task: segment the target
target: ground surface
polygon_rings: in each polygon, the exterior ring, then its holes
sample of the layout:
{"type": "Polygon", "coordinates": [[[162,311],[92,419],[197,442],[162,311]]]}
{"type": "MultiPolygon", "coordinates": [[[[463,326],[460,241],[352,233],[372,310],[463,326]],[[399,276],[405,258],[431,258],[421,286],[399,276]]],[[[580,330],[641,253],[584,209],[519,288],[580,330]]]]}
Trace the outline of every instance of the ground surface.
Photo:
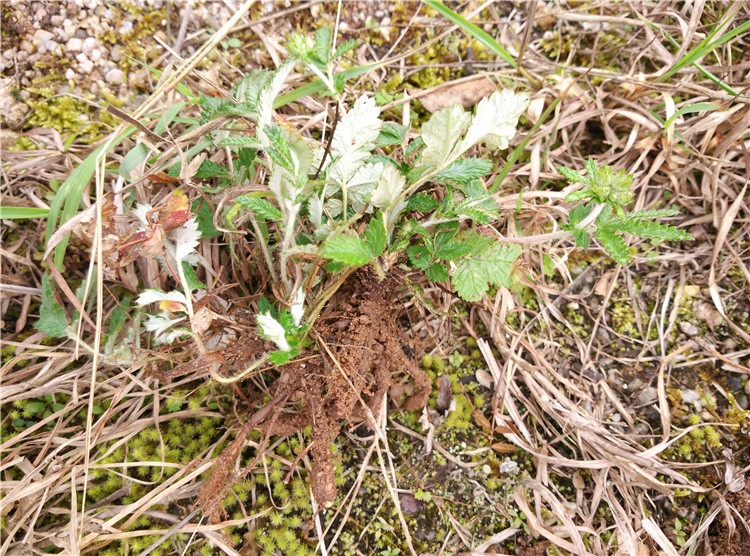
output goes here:
{"type": "MultiPolygon", "coordinates": [[[[140,246],[126,264],[104,269],[102,358],[92,361],[95,302],[82,303],[94,229],[79,221],[53,281],[64,321],[86,317],[74,340],[49,337],[36,329],[51,256],[42,261],[54,225],[41,218],[2,220],[2,483],[0,552],[207,554],[409,554],[508,553],[523,554],[750,554],[747,485],[750,390],[750,212],[747,195],[750,106],[743,89],[748,81],[748,32],[749,8],[741,3],[569,2],[450,3],[524,62],[517,72],[424,5],[413,2],[343,2],[337,38],[363,40],[346,62],[352,66],[384,60],[386,64],[349,83],[351,98],[370,90],[394,122],[402,118],[402,92],[408,89],[414,120],[457,100],[469,106],[498,86],[529,90],[533,100],[518,137],[531,137],[495,195],[503,218],[493,226],[507,235],[527,236],[553,230],[568,211],[558,166],[581,167],[588,156],[635,174],[636,208],[678,207],[683,215],[669,221],[691,232],[696,240],[673,245],[632,240],[633,265],[620,268],[600,250],[577,251],[569,241],[526,249],[513,287],[470,305],[404,271],[381,283],[366,271],[351,275],[311,333],[315,346],[301,360],[230,386],[218,381],[249,365],[269,346],[257,337],[251,314],[263,276],[250,241],[227,234],[201,240],[198,277],[211,287],[202,305],[227,320],[207,327],[208,356],[198,359],[191,341],[153,347],[132,302],[144,286],[166,286],[158,266],[140,246]],[[708,36],[727,40],[669,74],[708,36]],[[562,99],[541,126],[532,130],[545,108],[562,99]]],[[[129,115],[158,85],[161,72],[194,53],[234,12],[230,2],[156,2],[101,5],[96,2],[5,2],[2,6],[2,206],[48,208],[71,171],[121,121],[104,107],[108,102],[129,115]]],[[[185,81],[192,90],[210,94],[254,68],[279,66],[289,32],[336,24],[337,3],[258,2],[185,81]]],[[[208,178],[187,195],[219,210],[234,190],[208,178]]],[[[306,97],[279,110],[301,129],[325,108],[317,99],[306,97]]],[[[133,189],[137,202],[162,203],[173,183],[138,181],[133,189]]],[[[133,227],[114,204],[111,229],[132,238],[133,227]]],[[[129,139],[112,152],[118,165],[137,142],[129,139]]],[[[90,206],[96,192],[86,186],[77,210],[90,206]]],[[[176,93],[154,111],[164,110],[182,98],[176,93]]]]}

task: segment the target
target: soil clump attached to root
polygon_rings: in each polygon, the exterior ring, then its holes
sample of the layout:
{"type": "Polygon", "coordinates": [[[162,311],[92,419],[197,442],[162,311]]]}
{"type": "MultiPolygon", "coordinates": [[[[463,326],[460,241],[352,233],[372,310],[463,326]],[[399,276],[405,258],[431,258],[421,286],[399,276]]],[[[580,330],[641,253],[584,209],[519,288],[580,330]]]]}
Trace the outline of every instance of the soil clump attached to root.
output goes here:
{"type": "MultiPolygon", "coordinates": [[[[330,507],[336,496],[334,457],[330,447],[338,435],[344,420],[353,423],[361,420],[373,428],[372,416],[378,414],[384,398],[390,390],[395,403],[403,410],[418,410],[426,404],[430,391],[430,379],[405,352],[400,340],[403,333],[397,322],[398,310],[392,301],[396,285],[393,279],[378,281],[368,270],[354,273],[334,296],[315,324],[311,334],[317,348],[313,357],[305,356],[282,367],[279,377],[273,385],[272,399],[249,416],[236,438],[224,451],[216,462],[212,475],[200,491],[199,506],[214,522],[224,517],[221,502],[234,479],[232,470],[250,432],[257,427],[262,431],[265,439],[258,450],[256,458],[247,468],[252,468],[273,435],[289,435],[310,425],[311,443],[308,449],[312,459],[311,485],[317,503],[322,507],[330,507]],[[397,382],[394,373],[402,375],[397,382]]],[[[257,400],[257,392],[249,393],[257,400]]]]}

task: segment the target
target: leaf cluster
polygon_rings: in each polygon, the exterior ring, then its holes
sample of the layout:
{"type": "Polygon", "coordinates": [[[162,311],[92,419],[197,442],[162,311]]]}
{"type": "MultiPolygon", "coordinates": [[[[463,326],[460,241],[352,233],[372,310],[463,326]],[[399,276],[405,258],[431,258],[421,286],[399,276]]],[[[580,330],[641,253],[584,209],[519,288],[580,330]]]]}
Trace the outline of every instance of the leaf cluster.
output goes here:
{"type": "Polygon", "coordinates": [[[630,252],[623,234],[628,234],[643,238],[654,240],[680,241],[694,239],[691,234],[676,227],[656,222],[656,219],[678,215],[679,211],[675,209],[663,209],[626,212],[623,207],[632,201],[633,195],[630,189],[633,177],[622,171],[616,172],[609,166],[598,167],[592,158],[586,162],[587,175],[583,176],[576,171],[563,167],[559,168],[560,173],[573,183],[582,183],[584,188],[571,193],[566,197],[566,201],[580,201],[570,212],[569,223],[563,225],[563,229],[570,231],[573,235],[577,246],[587,249],[590,244],[590,237],[595,237],[614,260],[623,265],[627,265],[630,260],[630,252]]]}

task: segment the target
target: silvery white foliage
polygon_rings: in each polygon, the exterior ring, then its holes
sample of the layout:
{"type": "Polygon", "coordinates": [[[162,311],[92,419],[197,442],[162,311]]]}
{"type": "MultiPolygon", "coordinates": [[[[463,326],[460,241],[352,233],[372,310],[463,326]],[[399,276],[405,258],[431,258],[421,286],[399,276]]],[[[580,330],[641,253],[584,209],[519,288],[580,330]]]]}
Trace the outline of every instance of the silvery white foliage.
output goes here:
{"type": "Polygon", "coordinates": [[[175,318],[171,318],[167,312],[162,312],[156,315],[148,314],[144,322],[144,328],[148,331],[154,333],[154,339],[157,344],[170,344],[177,339],[190,335],[190,331],[185,328],[175,326],[184,322],[184,317],[175,318]]]}
{"type": "Polygon", "coordinates": [[[398,172],[396,168],[390,165],[385,167],[379,178],[376,186],[372,193],[371,202],[376,208],[386,209],[396,200],[403,190],[406,184],[406,178],[398,172]]]}
{"type": "Polygon", "coordinates": [[[186,306],[187,302],[185,295],[179,291],[164,292],[156,289],[147,289],[141,293],[136,300],[136,304],[139,306],[144,306],[152,303],[156,303],[164,301],[175,302],[186,306]]]}
{"type": "Polygon", "coordinates": [[[342,201],[338,199],[328,199],[325,204],[324,207],[327,215],[332,218],[337,218],[342,212],[342,201]]]}
{"type": "Polygon", "coordinates": [[[508,147],[510,139],[515,136],[518,120],[529,104],[529,94],[503,90],[483,99],[477,106],[476,113],[473,117],[458,105],[448,107],[434,114],[430,120],[423,125],[422,138],[426,146],[422,154],[421,164],[439,170],[443,169],[479,142],[483,141],[492,149],[504,149],[508,147]]]}
{"type": "Polygon", "coordinates": [[[453,105],[437,112],[422,126],[422,138],[426,146],[422,153],[420,164],[438,169],[442,169],[460,155],[457,148],[461,136],[471,121],[471,116],[460,105],[453,105]]]}
{"type": "Polygon", "coordinates": [[[144,231],[148,223],[147,216],[148,212],[153,209],[152,205],[148,204],[137,204],[135,208],[132,210],[132,214],[138,218],[140,225],[137,231],[144,231]]]}
{"type": "Polygon", "coordinates": [[[390,233],[393,229],[398,218],[407,204],[407,199],[399,197],[406,186],[406,178],[398,172],[396,168],[390,165],[385,167],[371,196],[371,204],[376,207],[382,209],[385,215],[386,230],[390,233]]]}
{"type": "Polygon", "coordinates": [[[327,167],[327,177],[342,186],[346,186],[350,180],[360,168],[375,146],[382,122],[379,118],[379,110],[376,105],[374,98],[369,98],[363,95],[355,103],[351,110],[345,112],[338,124],[331,145],[331,162],[327,167]]]}
{"type": "Polygon", "coordinates": [[[197,218],[193,217],[186,222],[179,228],[172,230],[167,234],[170,242],[164,245],[168,250],[173,248],[173,253],[170,253],[178,263],[186,261],[192,265],[198,264],[198,257],[196,249],[202,233],[198,230],[197,218]]]}
{"type": "MultiPolygon", "coordinates": [[[[182,260],[194,266],[199,263],[199,256],[195,250],[201,237],[201,233],[198,229],[197,219],[193,217],[180,227],[166,232],[164,245],[165,251],[171,260],[170,263],[174,266],[181,265],[182,260]]],[[[147,218],[147,214],[154,208],[148,204],[137,204],[132,212],[138,219],[140,223],[137,229],[139,231],[145,231],[150,224],[147,218]]],[[[156,257],[164,267],[164,260],[159,254],[156,257]]]]}
{"type": "Polygon", "coordinates": [[[279,166],[274,165],[268,180],[268,186],[270,191],[275,195],[281,211],[285,218],[285,222],[292,222],[301,208],[300,204],[296,202],[297,190],[294,186],[285,176],[285,170],[279,166]]]}
{"type": "Polygon", "coordinates": [[[304,303],[306,296],[303,288],[299,288],[296,293],[294,299],[291,304],[290,310],[293,320],[294,325],[298,327],[300,326],[304,312],[304,303]]]}
{"type": "Polygon", "coordinates": [[[261,330],[260,335],[264,338],[274,342],[281,351],[291,351],[291,347],[285,337],[285,331],[282,325],[268,313],[263,313],[256,316],[257,322],[261,330]]]}
{"type": "Polygon", "coordinates": [[[258,112],[256,130],[257,136],[263,147],[270,147],[270,142],[264,130],[266,126],[273,123],[273,104],[276,98],[279,94],[284,83],[294,67],[295,60],[289,60],[280,66],[273,74],[269,82],[261,91],[258,101],[258,112]]]}
{"type": "MultiPolygon", "coordinates": [[[[348,195],[352,208],[356,211],[360,211],[370,200],[371,194],[384,170],[383,163],[366,163],[360,167],[348,183],[348,195]]],[[[371,208],[366,212],[371,212],[371,208]]]]}
{"type": "Polygon", "coordinates": [[[317,230],[322,224],[322,218],[324,206],[325,186],[319,194],[314,194],[309,198],[308,207],[308,214],[310,221],[317,230]]]}
{"type": "Polygon", "coordinates": [[[525,93],[515,93],[507,89],[500,92],[495,92],[489,97],[483,98],[476,107],[476,112],[468,131],[462,143],[466,150],[481,141],[493,149],[507,149],[510,141],[515,135],[519,117],[524,113],[530,102],[529,95],[525,93]]]}

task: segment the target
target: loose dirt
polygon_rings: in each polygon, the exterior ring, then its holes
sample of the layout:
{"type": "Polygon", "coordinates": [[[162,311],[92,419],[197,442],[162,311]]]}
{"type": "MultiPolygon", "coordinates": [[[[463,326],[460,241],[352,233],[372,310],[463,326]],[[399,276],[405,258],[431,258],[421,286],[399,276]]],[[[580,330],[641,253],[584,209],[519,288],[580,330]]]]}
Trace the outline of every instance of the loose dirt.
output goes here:
{"type": "MultiPolygon", "coordinates": [[[[400,340],[404,335],[398,324],[398,306],[391,303],[398,283],[393,279],[379,281],[367,270],[353,274],[332,299],[316,323],[311,335],[315,342],[314,355],[284,366],[275,385],[272,399],[249,416],[233,443],[217,459],[211,479],[202,487],[199,504],[212,520],[219,521],[223,516],[221,502],[235,477],[232,470],[249,433],[256,428],[263,431],[265,438],[255,460],[261,456],[270,436],[290,434],[309,426],[311,430],[311,443],[308,449],[312,459],[311,485],[316,501],[321,507],[330,507],[336,496],[335,459],[331,449],[344,421],[350,423],[363,422],[374,427],[373,415],[378,413],[385,397],[390,391],[395,404],[404,410],[418,410],[426,404],[430,391],[429,378],[405,352],[400,340]]],[[[259,393],[247,391],[247,398],[257,399],[259,393]]]]}

